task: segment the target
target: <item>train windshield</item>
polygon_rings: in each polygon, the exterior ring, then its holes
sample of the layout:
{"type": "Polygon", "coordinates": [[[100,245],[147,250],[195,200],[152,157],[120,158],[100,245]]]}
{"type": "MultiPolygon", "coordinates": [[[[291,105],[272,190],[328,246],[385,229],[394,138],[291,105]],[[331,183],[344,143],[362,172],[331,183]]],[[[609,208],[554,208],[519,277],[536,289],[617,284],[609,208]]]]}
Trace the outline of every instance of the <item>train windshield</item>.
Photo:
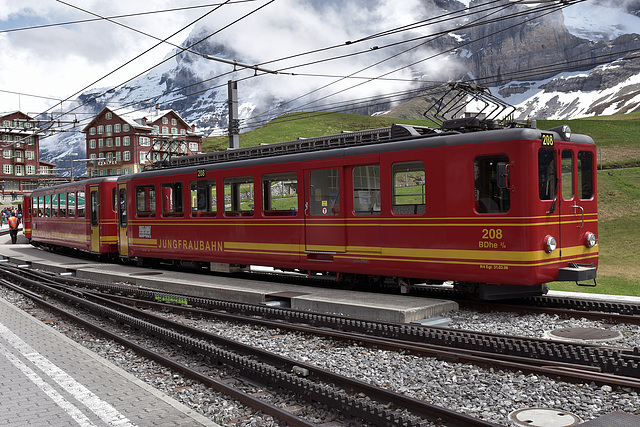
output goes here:
{"type": "Polygon", "coordinates": [[[538,176],[539,196],[540,200],[554,200],[557,192],[557,179],[555,159],[555,152],[553,148],[540,148],[538,154],[538,176]]]}

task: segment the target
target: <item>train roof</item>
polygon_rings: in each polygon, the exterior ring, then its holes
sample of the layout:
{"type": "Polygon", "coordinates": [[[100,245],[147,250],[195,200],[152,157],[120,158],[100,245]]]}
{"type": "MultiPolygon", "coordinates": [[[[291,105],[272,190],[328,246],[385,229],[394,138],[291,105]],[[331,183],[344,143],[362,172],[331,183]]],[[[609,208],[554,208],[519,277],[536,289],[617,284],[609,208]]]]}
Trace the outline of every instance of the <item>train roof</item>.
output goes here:
{"type": "Polygon", "coordinates": [[[438,130],[420,126],[394,124],[390,127],[338,134],[334,135],[256,146],[175,158],[156,167],[130,175],[121,175],[120,180],[138,177],[160,176],[169,174],[194,172],[199,169],[214,170],[256,166],[278,163],[286,163],[305,160],[316,160],[353,155],[363,155],[416,149],[423,148],[524,140],[541,139],[543,134],[553,134],[555,140],[567,140],[574,143],[596,144],[588,135],[572,135],[568,139],[560,127],[548,130],[526,127],[513,127],[471,132],[438,130]]]}
{"type": "Polygon", "coordinates": [[[37,193],[50,191],[52,189],[62,189],[74,187],[92,185],[99,184],[105,182],[116,182],[118,177],[116,176],[107,176],[105,177],[99,177],[87,179],[78,180],[52,186],[38,188],[32,191],[32,195],[37,193]]]}

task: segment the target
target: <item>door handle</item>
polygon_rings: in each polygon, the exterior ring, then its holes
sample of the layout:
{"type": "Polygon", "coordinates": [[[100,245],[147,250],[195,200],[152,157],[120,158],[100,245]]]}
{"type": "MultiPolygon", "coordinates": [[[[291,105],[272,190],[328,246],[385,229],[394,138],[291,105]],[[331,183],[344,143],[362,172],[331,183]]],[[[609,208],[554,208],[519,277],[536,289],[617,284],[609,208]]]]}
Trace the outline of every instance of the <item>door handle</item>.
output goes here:
{"type": "Polygon", "coordinates": [[[577,227],[580,228],[584,227],[584,208],[581,206],[577,205],[576,201],[574,199],[574,203],[573,207],[574,211],[574,215],[578,214],[577,213],[577,209],[580,209],[582,214],[582,222],[580,226],[577,227]]]}

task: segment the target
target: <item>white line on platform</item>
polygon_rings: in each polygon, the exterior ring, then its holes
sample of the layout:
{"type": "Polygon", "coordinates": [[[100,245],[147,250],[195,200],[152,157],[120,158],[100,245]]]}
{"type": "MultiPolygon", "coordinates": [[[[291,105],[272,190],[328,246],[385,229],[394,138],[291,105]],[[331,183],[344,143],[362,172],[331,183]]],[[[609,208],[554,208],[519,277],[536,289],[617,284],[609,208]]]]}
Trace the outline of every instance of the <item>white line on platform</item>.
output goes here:
{"type": "MultiPolygon", "coordinates": [[[[64,389],[106,423],[109,425],[123,427],[135,427],[135,425],[110,404],[102,400],[87,388],[42,355],[1,323],[0,324],[0,336],[7,340],[9,344],[24,356],[28,360],[41,370],[64,389]]],[[[27,367],[39,380],[46,384],[37,374],[27,367]]],[[[8,358],[7,354],[11,355],[3,345],[3,352],[8,358]]],[[[26,375],[33,381],[31,375],[26,375]]],[[[93,425],[91,424],[82,424],[78,423],[82,425],[93,425]]],[[[62,406],[65,411],[68,409],[62,406]]],[[[78,411],[73,405],[69,404],[78,411]]],[[[14,362],[10,357],[9,360],[14,362]]],[[[53,400],[60,405],[55,399],[53,400]]],[[[69,413],[75,419],[73,415],[69,413]]]]}

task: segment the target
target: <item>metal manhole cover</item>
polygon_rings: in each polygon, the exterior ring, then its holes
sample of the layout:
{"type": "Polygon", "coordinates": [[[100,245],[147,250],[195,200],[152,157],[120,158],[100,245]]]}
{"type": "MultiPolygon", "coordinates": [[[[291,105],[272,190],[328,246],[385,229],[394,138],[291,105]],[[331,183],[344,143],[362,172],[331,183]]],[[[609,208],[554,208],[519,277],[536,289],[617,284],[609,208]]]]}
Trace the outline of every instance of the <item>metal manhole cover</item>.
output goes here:
{"type": "Polygon", "coordinates": [[[581,419],[575,415],[565,411],[549,408],[527,408],[523,409],[517,410],[509,414],[509,420],[511,424],[516,426],[545,427],[570,427],[578,425],[581,421],[581,419]]]}
{"type": "Polygon", "coordinates": [[[602,342],[618,340],[622,338],[622,334],[618,331],[608,329],[592,328],[562,328],[547,332],[548,337],[566,340],[596,342],[602,342]]]}

